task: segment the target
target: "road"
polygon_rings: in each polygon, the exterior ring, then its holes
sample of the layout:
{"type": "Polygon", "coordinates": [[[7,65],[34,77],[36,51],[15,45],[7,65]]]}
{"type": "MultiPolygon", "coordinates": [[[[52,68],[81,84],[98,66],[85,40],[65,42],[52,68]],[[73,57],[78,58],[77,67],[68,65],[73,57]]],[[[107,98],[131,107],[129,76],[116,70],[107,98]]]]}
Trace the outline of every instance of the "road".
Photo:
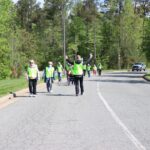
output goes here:
{"type": "Polygon", "coordinates": [[[4,108],[0,109],[0,150],[150,150],[150,83],[146,82],[142,77],[143,73],[117,72],[105,73],[100,77],[85,78],[84,87],[85,85],[85,92],[83,96],[76,97],[74,91],[74,85],[68,86],[64,83],[60,86],[54,83],[53,90],[53,94],[46,93],[46,88],[39,89],[37,98],[31,98],[24,96],[17,97],[17,101],[15,103],[11,104],[4,108]]]}

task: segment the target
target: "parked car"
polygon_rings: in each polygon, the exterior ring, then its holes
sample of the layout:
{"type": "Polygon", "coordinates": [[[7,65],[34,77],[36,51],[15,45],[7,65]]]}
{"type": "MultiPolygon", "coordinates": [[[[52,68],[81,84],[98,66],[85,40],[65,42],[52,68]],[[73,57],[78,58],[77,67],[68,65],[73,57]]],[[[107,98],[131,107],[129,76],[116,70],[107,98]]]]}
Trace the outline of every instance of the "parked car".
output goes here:
{"type": "Polygon", "coordinates": [[[135,63],[134,65],[133,63],[132,70],[132,71],[136,71],[134,70],[139,71],[145,71],[146,69],[146,65],[143,63],[135,63]]]}

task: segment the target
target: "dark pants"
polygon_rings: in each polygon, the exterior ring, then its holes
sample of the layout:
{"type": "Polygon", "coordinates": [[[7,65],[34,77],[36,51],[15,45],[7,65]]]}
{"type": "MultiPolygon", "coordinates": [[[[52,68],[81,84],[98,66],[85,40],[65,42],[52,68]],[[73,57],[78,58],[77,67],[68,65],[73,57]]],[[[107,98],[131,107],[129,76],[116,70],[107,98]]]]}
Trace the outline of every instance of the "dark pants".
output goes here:
{"type": "Polygon", "coordinates": [[[62,73],[60,72],[58,72],[58,81],[61,82],[62,77],[62,73]]]}
{"type": "Polygon", "coordinates": [[[100,77],[101,75],[101,69],[98,69],[98,73],[100,77]]]}
{"type": "Polygon", "coordinates": [[[36,89],[37,83],[37,79],[29,79],[29,90],[30,94],[36,94],[36,89]]]}
{"type": "Polygon", "coordinates": [[[74,80],[75,88],[76,95],[80,94],[79,93],[79,81],[80,83],[80,87],[81,93],[82,95],[84,91],[83,80],[83,76],[74,76],[74,80]]]}
{"type": "Polygon", "coordinates": [[[88,73],[88,77],[92,76],[90,75],[91,73],[89,70],[88,73]]]}
{"type": "Polygon", "coordinates": [[[53,78],[47,78],[46,81],[47,90],[49,93],[52,89],[52,86],[53,78]]]}

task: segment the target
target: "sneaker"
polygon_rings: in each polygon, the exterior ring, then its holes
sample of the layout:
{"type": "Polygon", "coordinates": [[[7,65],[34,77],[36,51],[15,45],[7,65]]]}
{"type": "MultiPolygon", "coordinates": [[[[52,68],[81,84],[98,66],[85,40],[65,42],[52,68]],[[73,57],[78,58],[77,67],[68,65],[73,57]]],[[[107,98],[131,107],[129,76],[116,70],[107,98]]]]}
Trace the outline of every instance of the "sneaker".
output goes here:
{"type": "Polygon", "coordinates": [[[53,90],[50,90],[50,93],[53,93],[53,90]]]}
{"type": "Polygon", "coordinates": [[[29,94],[29,97],[32,97],[32,94],[29,94]]]}
{"type": "Polygon", "coordinates": [[[75,95],[78,96],[78,94],[75,95]]]}
{"type": "Polygon", "coordinates": [[[36,94],[33,94],[32,97],[36,97],[36,94]]]}

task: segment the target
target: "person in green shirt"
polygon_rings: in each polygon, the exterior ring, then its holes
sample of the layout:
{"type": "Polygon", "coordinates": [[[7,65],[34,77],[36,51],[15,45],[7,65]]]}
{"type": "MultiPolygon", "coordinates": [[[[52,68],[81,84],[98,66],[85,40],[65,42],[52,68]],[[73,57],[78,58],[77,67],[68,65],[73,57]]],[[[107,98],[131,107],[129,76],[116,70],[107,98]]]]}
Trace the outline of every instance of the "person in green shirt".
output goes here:
{"type": "Polygon", "coordinates": [[[83,60],[80,55],[76,55],[76,57],[74,61],[70,61],[67,55],[66,57],[66,61],[69,63],[73,65],[73,73],[74,77],[75,91],[77,97],[79,94],[79,82],[80,84],[81,95],[83,95],[84,91],[83,78],[83,65],[89,63],[91,60],[93,56],[92,55],[91,53],[89,59],[85,62],[83,62],[83,60]]]}
{"type": "Polygon", "coordinates": [[[48,65],[45,69],[44,76],[45,74],[45,79],[47,90],[47,92],[50,92],[51,94],[52,90],[52,86],[54,74],[54,69],[53,64],[50,60],[48,63],[48,65]]]}
{"type": "Polygon", "coordinates": [[[27,69],[27,79],[29,83],[29,89],[30,95],[28,96],[32,97],[31,96],[35,97],[37,93],[36,86],[37,88],[37,80],[40,80],[40,77],[38,68],[34,61],[35,60],[30,60],[29,63],[29,65],[27,69]]]}
{"type": "Polygon", "coordinates": [[[92,76],[91,75],[91,65],[89,63],[87,66],[88,77],[92,76]]]}
{"type": "Polygon", "coordinates": [[[62,66],[60,62],[59,61],[57,67],[58,79],[59,84],[60,83],[62,79],[63,66],[62,66]]]}
{"type": "Polygon", "coordinates": [[[102,69],[102,65],[103,64],[99,63],[97,68],[98,70],[98,75],[101,76],[102,69]]]}
{"type": "Polygon", "coordinates": [[[83,64],[83,74],[85,77],[86,73],[86,69],[87,65],[85,64],[83,64]]]}

